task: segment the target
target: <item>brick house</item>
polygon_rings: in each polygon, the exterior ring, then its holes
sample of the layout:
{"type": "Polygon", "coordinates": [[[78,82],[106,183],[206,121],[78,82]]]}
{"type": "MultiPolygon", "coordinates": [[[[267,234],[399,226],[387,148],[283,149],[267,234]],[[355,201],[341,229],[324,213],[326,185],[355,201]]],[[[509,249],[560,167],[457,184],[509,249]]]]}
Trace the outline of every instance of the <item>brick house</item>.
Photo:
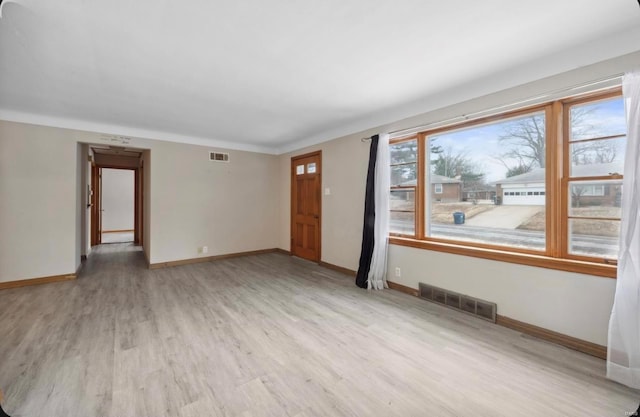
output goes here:
{"type": "MultiPolygon", "coordinates": [[[[458,202],[462,201],[462,181],[458,179],[443,176],[435,174],[430,174],[431,188],[431,197],[433,202],[458,202]]],[[[402,187],[416,187],[416,180],[411,180],[398,185],[402,187]]]]}
{"type": "Polygon", "coordinates": [[[462,200],[462,181],[458,179],[443,176],[435,174],[430,175],[432,201],[437,202],[458,202],[462,200]]]}

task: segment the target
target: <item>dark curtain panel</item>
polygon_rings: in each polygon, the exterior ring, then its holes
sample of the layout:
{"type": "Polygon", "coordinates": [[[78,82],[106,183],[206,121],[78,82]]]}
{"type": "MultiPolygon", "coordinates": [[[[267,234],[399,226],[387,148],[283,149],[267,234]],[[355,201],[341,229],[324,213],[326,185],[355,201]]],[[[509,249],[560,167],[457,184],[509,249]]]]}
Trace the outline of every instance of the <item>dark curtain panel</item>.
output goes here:
{"type": "Polygon", "coordinates": [[[374,246],[375,203],[375,169],[377,154],[379,136],[376,135],[371,138],[370,151],[366,188],[364,217],[363,234],[360,259],[355,284],[361,288],[367,288],[368,284],[368,275],[370,268],[374,246]]]}

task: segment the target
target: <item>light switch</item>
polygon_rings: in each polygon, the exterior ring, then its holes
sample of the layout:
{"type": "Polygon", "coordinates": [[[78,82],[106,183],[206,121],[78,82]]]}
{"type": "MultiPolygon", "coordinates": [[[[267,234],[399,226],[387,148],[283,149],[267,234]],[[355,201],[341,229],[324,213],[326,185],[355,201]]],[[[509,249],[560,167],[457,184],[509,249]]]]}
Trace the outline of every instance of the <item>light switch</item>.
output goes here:
{"type": "Polygon", "coordinates": [[[330,188],[326,187],[328,188],[325,188],[324,193],[324,195],[330,195],[331,193],[331,192],[330,188]]]}

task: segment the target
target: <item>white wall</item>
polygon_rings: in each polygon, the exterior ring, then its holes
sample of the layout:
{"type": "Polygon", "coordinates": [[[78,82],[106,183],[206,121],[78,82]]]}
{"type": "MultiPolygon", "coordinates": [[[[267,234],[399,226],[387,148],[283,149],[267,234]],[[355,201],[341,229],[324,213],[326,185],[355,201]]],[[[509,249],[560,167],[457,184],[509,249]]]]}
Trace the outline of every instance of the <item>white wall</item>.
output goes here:
{"type": "Polygon", "coordinates": [[[151,178],[151,263],[192,258],[196,257],[274,248],[278,246],[278,235],[279,185],[275,180],[278,170],[278,156],[239,151],[227,151],[231,157],[229,163],[209,161],[208,149],[200,146],[161,142],[152,149],[151,178]],[[198,247],[208,246],[208,254],[198,253],[198,247]]]}
{"type": "Polygon", "coordinates": [[[609,315],[612,307],[616,281],[613,279],[521,265],[392,245],[390,245],[388,280],[413,288],[418,288],[418,283],[422,282],[493,302],[498,305],[498,314],[601,345],[606,345],[609,315]],[[395,267],[401,267],[401,277],[394,276],[395,267]]]}
{"type": "Polygon", "coordinates": [[[151,258],[151,231],[150,224],[152,218],[151,207],[151,192],[152,188],[151,183],[151,154],[150,150],[144,150],[142,157],[143,191],[143,219],[142,223],[143,227],[143,249],[147,263],[151,258]]]}
{"type": "Polygon", "coordinates": [[[0,122],[0,282],[74,273],[77,267],[76,256],[76,213],[77,189],[76,185],[77,153],[76,143],[71,141],[64,130],[22,125],[15,123],[0,122]]]}
{"type": "Polygon", "coordinates": [[[134,230],[134,170],[102,168],[102,231],[127,230],[134,230]]]}
{"type": "MultiPolygon", "coordinates": [[[[144,241],[146,255],[152,263],[157,263],[206,256],[274,248],[278,246],[279,185],[276,180],[278,168],[278,156],[230,150],[231,163],[215,163],[208,160],[210,150],[227,151],[197,146],[133,138],[126,146],[149,150],[144,153],[145,208],[144,241]],[[198,247],[209,246],[208,254],[198,253],[198,247]]],[[[77,143],[104,143],[108,140],[96,133],[0,121],[0,282],[74,273],[79,264],[82,236],[80,175],[83,156],[77,143]]]]}

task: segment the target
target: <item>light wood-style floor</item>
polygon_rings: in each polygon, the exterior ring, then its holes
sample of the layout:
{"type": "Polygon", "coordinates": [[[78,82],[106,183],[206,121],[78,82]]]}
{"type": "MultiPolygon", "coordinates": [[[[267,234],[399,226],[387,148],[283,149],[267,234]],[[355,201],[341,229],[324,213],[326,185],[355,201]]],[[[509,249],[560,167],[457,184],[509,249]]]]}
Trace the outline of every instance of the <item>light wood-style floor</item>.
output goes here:
{"type": "Polygon", "coordinates": [[[128,243],[134,241],[134,232],[113,232],[109,233],[102,233],[101,240],[103,244],[112,243],[128,243]]]}
{"type": "Polygon", "coordinates": [[[131,245],[109,244],[94,252],[76,281],[0,291],[0,387],[6,391],[5,408],[12,417],[43,416],[59,417],[266,416],[434,416],[621,417],[638,407],[639,393],[605,379],[605,361],[532,338],[392,290],[369,292],[356,288],[350,277],[295,258],[276,253],[156,270],[147,270],[141,252],[131,245]]]}

